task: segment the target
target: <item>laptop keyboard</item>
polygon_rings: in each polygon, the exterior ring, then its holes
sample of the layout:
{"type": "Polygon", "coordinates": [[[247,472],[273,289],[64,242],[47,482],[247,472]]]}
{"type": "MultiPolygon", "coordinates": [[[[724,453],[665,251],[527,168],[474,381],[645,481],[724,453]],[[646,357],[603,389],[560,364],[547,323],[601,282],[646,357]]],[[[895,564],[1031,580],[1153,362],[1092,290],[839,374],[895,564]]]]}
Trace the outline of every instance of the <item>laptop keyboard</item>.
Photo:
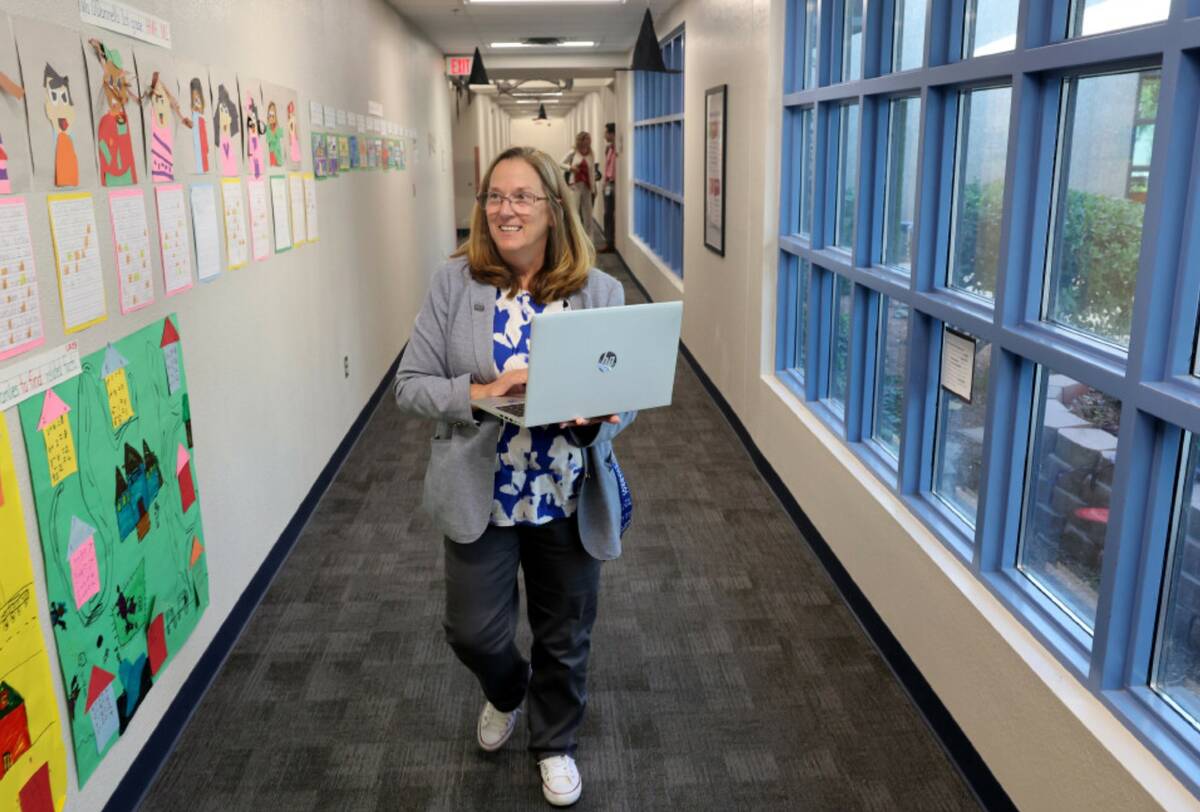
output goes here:
{"type": "Polygon", "coordinates": [[[523,417],[525,413],[525,403],[516,403],[514,404],[502,405],[496,407],[498,411],[502,411],[515,417],[523,417]]]}

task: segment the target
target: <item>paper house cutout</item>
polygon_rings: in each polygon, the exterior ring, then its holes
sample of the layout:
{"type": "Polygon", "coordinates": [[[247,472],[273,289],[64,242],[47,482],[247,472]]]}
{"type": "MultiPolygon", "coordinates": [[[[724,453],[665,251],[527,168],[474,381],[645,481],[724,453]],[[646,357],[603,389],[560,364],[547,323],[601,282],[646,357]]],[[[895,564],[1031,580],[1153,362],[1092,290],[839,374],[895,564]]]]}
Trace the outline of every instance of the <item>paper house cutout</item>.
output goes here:
{"type": "Polygon", "coordinates": [[[32,745],[30,735],[26,705],[21,695],[6,682],[0,682],[0,781],[4,778],[5,774],[32,745]]]}
{"type": "Polygon", "coordinates": [[[126,443],[124,473],[120,468],[116,468],[116,483],[115,506],[120,536],[123,541],[136,528],[139,540],[144,538],[150,528],[149,508],[157,496],[162,484],[162,477],[157,458],[143,440],[143,451],[141,455],[130,445],[126,443]]]}
{"type": "Polygon", "coordinates": [[[195,490],[190,465],[190,455],[181,443],[178,447],[176,472],[179,484],[182,512],[186,513],[195,501],[195,490]]]}

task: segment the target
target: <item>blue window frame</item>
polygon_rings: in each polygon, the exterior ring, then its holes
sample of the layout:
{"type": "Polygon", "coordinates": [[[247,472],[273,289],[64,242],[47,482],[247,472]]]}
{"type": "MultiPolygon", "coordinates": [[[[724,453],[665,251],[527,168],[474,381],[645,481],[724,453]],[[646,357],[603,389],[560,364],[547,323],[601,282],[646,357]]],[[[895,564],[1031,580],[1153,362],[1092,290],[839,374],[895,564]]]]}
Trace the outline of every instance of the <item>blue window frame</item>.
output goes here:
{"type": "Polygon", "coordinates": [[[776,325],[778,375],[1032,632],[1189,787],[1200,796],[1200,452],[1200,153],[1194,135],[1200,111],[1200,2],[1155,0],[789,0],[776,325]],[[943,337],[948,327],[974,340],[974,382],[970,404],[943,381],[943,337]]]}
{"type": "Polygon", "coordinates": [[[682,26],[661,41],[665,67],[681,72],[676,74],[634,72],[634,232],[649,249],[678,276],[683,277],[683,230],[684,88],[685,40],[682,26]]]}

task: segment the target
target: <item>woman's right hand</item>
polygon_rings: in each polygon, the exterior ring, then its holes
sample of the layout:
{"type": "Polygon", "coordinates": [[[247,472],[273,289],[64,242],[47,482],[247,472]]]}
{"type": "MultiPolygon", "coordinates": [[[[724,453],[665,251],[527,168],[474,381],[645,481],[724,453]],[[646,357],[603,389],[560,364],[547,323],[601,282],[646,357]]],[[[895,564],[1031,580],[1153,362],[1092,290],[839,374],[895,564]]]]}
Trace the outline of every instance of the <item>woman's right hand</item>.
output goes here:
{"type": "Polygon", "coordinates": [[[472,400],[483,398],[500,397],[519,394],[524,392],[528,377],[528,369],[523,368],[507,370],[491,383],[483,384],[472,383],[470,394],[472,400]]]}

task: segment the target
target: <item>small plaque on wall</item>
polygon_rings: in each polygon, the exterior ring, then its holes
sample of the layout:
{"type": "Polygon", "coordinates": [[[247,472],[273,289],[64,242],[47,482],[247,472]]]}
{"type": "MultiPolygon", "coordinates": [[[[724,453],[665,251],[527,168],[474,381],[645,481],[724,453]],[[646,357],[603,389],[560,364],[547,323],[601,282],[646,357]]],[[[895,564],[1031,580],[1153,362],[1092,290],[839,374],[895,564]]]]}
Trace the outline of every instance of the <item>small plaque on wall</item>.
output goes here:
{"type": "Polygon", "coordinates": [[[723,84],[707,90],[705,100],[705,150],[706,164],[705,168],[704,243],[706,247],[721,256],[725,256],[725,185],[727,86],[723,84]]]}
{"type": "Polygon", "coordinates": [[[949,392],[959,397],[968,403],[972,402],[973,379],[977,344],[974,338],[964,333],[959,332],[948,327],[944,327],[941,360],[941,386],[949,392]]]}

